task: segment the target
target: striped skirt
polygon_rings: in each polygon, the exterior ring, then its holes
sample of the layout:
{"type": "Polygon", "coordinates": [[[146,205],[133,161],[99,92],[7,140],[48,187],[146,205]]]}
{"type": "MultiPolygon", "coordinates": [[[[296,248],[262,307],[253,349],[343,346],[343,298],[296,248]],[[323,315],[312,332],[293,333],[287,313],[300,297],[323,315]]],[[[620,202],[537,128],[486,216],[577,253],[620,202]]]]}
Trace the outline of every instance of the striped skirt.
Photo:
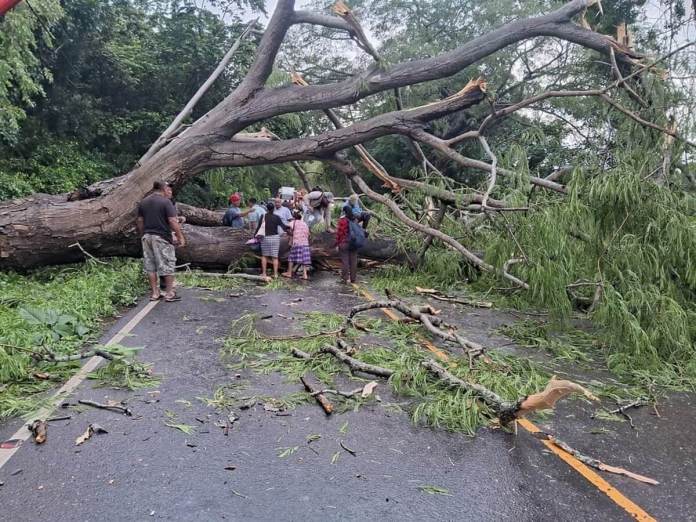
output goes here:
{"type": "Polygon", "coordinates": [[[262,255],[268,257],[277,258],[279,253],[280,243],[280,235],[274,235],[272,236],[263,236],[261,244],[261,249],[262,255]]]}
{"type": "Polygon", "coordinates": [[[309,245],[301,245],[299,246],[292,246],[289,255],[288,260],[294,264],[307,266],[311,265],[311,251],[309,245]]]}

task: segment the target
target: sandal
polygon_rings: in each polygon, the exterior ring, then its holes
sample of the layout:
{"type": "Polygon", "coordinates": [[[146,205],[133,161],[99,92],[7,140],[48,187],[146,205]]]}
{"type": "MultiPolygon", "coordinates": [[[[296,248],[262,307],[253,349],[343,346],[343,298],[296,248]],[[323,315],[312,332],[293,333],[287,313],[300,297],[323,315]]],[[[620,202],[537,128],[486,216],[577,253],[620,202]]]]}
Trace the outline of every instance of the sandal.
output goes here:
{"type": "Polygon", "coordinates": [[[155,297],[156,296],[150,296],[149,301],[151,302],[160,301],[158,300],[162,299],[162,295],[160,293],[159,295],[155,297]]]}
{"type": "Polygon", "coordinates": [[[167,302],[174,302],[181,301],[182,298],[178,295],[175,293],[170,297],[169,297],[165,295],[164,297],[164,301],[167,302]]]}

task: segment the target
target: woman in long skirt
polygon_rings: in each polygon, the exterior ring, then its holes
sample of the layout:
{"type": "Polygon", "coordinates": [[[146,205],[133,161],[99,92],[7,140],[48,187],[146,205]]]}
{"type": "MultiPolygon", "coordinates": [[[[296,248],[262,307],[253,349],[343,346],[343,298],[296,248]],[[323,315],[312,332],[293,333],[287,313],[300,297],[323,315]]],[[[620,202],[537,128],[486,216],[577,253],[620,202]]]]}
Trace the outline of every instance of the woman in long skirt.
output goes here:
{"type": "Polygon", "coordinates": [[[298,210],[293,215],[294,219],[290,225],[291,233],[291,247],[288,259],[288,267],[287,272],[281,274],[286,277],[291,278],[293,273],[293,265],[301,265],[303,269],[303,279],[308,280],[308,267],[311,266],[311,252],[309,244],[310,234],[309,227],[302,219],[302,215],[298,210]]]}

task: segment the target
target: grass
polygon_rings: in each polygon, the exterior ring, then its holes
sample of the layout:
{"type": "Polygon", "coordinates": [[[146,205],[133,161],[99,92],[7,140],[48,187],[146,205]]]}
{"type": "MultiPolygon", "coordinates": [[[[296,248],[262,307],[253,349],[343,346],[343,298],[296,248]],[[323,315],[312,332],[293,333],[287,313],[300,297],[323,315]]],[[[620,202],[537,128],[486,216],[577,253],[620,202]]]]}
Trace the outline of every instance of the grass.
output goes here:
{"type": "MultiPolygon", "coordinates": [[[[43,393],[67,379],[78,365],[74,363],[54,364],[34,361],[25,350],[35,351],[44,346],[59,355],[77,353],[82,346],[96,338],[101,331],[104,320],[116,314],[122,307],[134,304],[145,288],[140,262],[132,260],[110,260],[106,265],[90,261],[80,264],[40,269],[24,274],[13,272],[0,272],[0,418],[30,413],[43,402],[43,393]],[[33,376],[37,371],[51,374],[51,380],[39,380],[33,376]]],[[[124,376],[123,368],[113,367],[103,372],[111,374],[107,377],[124,376]]],[[[132,383],[132,375],[127,375],[124,381],[132,383]]]]}

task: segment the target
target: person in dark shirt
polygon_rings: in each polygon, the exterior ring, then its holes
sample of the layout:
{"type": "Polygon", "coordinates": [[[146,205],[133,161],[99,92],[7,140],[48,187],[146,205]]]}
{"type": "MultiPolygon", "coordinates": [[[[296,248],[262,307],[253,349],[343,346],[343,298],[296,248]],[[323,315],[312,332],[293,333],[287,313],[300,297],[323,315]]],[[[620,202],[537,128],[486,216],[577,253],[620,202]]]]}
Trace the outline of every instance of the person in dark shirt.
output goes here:
{"type": "Polygon", "coordinates": [[[174,275],[176,262],[175,245],[182,247],[186,244],[174,206],[170,200],[172,195],[171,188],[165,181],[154,181],[152,192],[141,201],[138,207],[137,228],[142,237],[141,241],[143,249],[144,268],[148,276],[151,289],[151,300],[155,301],[161,298],[158,278],[163,276],[165,283],[164,300],[168,302],[180,300],[174,291],[174,275]]]}
{"type": "Polygon", "coordinates": [[[288,232],[289,226],[285,225],[279,216],[274,214],[275,205],[272,201],[267,204],[267,212],[260,221],[255,233],[256,236],[261,236],[262,264],[262,275],[266,277],[267,266],[269,257],[271,258],[274,272],[274,277],[277,278],[279,273],[279,261],[278,257],[280,244],[280,240],[279,229],[288,232]]]}

